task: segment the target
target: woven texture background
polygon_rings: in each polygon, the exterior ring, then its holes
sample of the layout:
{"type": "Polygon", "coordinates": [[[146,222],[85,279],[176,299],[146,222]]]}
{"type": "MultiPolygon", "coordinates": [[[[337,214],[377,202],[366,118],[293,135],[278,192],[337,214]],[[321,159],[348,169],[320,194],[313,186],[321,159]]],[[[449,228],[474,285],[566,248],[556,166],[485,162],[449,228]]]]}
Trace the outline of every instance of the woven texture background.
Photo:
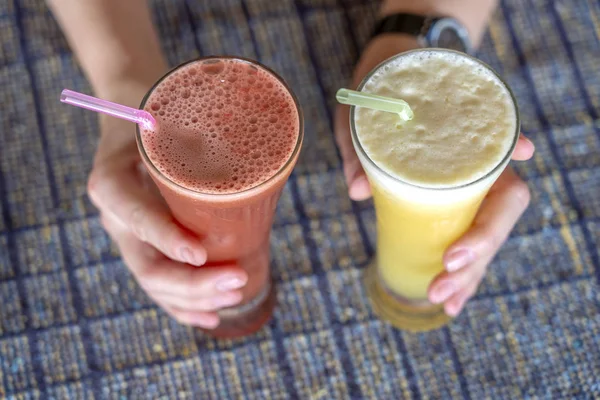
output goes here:
{"type": "Polygon", "coordinates": [[[332,133],[332,112],[335,89],[345,84],[376,17],[377,2],[365,0],[274,0],[153,1],[154,17],[171,65],[200,55],[231,54],[255,58],[275,69],[290,83],[305,108],[306,138],[302,157],[279,203],[272,239],[272,262],[280,302],[273,321],[253,338],[219,342],[179,325],[155,307],[131,277],[101,226],[84,190],[98,135],[95,115],[58,103],[61,88],[90,91],[60,31],[42,0],[0,0],[0,397],[23,399],[143,399],[147,398],[250,399],[437,399],[600,398],[600,73],[600,3],[595,0],[503,0],[479,56],[505,76],[521,104],[523,130],[537,143],[536,159],[516,166],[533,190],[532,205],[493,264],[475,299],[455,322],[441,330],[419,335],[401,332],[376,319],[366,300],[359,276],[373,255],[375,237],[373,204],[349,202],[332,133]]]}

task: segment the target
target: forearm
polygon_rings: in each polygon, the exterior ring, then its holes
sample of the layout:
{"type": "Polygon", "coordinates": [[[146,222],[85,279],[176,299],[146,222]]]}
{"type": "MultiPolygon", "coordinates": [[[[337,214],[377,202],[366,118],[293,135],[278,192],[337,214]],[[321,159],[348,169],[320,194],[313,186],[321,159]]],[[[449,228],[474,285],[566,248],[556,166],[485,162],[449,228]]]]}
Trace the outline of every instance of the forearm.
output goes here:
{"type": "Polygon", "coordinates": [[[124,102],[137,106],[141,96],[166,71],[166,63],[160,49],[158,38],[153,26],[147,0],[48,0],[49,5],[62,28],[84,72],[97,95],[111,100],[124,102]]]}
{"type": "Polygon", "coordinates": [[[497,4],[497,0],[384,0],[379,15],[384,16],[399,12],[404,12],[425,15],[435,15],[452,17],[458,20],[466,27],[475,46],[478,46],[486,29],[487,24],[497,4]]]}

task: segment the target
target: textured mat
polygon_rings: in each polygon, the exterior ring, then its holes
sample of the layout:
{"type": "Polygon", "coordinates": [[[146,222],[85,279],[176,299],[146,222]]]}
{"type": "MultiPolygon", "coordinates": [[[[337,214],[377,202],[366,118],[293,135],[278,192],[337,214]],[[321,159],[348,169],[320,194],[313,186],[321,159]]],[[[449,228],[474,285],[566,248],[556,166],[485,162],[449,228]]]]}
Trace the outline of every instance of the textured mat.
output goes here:
{"type": "Polygon", "coordinates": [[[306,120],[306,143],[300,163],[285,190],[278,209],[272,238],[273,266],[280,302],[274,320],[255,337],[234,341],[215,341],[175,323],[152,304],[133,280],[100,225],[97,216],[84,191],[97,136],[95,115],[59,104],[58,95],[62,87],[90,91],[61,33],[42,0],[1,0],[0,11],[0,397],[23,399],[176,399],[439,399],[600,398],[600,117],[600,3],[594,0],[505,0],[498,9],[480,56],[503,74],[514,89],[521,106],[523,129],[538,145],[535,159],[516,167],[532,188],[532,205],[497,258],[474,300],[453,324],[438,331],[417,335],[400,332],[375,318],[360,283],[360,274],[374,253],[374,215],[371,203],[353,204],[348,198],[331,132],[335,89],[344,84],[373,24],[377,3],[365,0],[279,0],[153,1],[154,15],[171,65],[201,55],[226,53],[255,58],[282,73],[303,103],[306,120]]]}

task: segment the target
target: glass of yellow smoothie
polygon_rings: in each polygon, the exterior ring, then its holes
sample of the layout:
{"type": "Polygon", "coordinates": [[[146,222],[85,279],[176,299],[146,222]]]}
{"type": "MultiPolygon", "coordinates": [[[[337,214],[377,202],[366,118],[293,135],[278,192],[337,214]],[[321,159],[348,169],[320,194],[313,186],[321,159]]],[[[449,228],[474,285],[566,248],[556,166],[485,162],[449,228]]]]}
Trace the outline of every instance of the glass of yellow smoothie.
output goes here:
{"type": "Polygon", "coordinates": [[[421,49],[400,54],[385,61],[368,74],[359,86],[358,91],[406,100],[414,112],[414,119],[404,122],[397,114],[360,107],[351,107],[350,121],[353,144],[371,185],[377,221],[377,258],[366,272],[365,281],[369,297],[377,314],[399,328],[412,331],[423,331],[438,328],[451,319],[444,313],[443,306],[431,304],[427,299],[427,289],[432,280],[444,269],[442,260],[445,250],[469,229],[487,192],[508,164],[518,139],[520,126],[517,103],[509,87],[488,65],[465,54],[443,49],[421,49]]]}

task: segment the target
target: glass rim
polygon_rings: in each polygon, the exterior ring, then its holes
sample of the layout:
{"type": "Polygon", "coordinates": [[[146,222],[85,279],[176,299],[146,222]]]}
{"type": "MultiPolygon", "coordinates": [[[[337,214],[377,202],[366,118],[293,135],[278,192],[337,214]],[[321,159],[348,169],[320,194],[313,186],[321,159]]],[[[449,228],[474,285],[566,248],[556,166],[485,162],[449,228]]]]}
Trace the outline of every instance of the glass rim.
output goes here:
{"type": "Polygon", "coordinates": [[[416,188],[431,191],[438,191],[442,192],[464,188],[479,184],[495,174],[509,162],[516,147],[520,134],[520,115],[517,101],[512,90],[502,77],[490,66],[486,63],[468,54],[453,50],[440,48],[420,48],[403,52],[395,55],[383,61],[376,66],[366,75],[358,86],[356,90],[361,91],[374,74],[386,65],[400,58],[413,53],[422,52],[428,52],[451,53],[468,59],[480,65],[493,74],[499,81],[509,94],[515,111],[516,123],[516,127],[510,148],[498,163],[484,175],[471,181],[459,185],[444,187],[435,187],[420,185],[401,179],[384,170],[374,162],[366,152],[358,137],[355,122],[355,114],[356,106],[350,106],[350,130],[355,149],[360,152],[370,165],[382,174],[396,182],[416,188]]]}
{"type": "Polygon", "coordinates": [[[255,60],[239,56],[217,55],[200,57],[184,62],[170,69],[154,83],[144,96],[138,108],[143,109],[154,90],[168,77],[173,73],[182,68],[190,64],[211,60],[233,60],[245,63],[260,68],[272,76],[283,85],[284,89],[288,92],[294,103],[298,117],[298,136],[292,152],[284,164],[274,174],[264,181],[254,186],[240,191],[229,193],[209,193],[196,190],[183,186],[173,180],[167,176],[156,167],[148,155],[144,147],[142,139],[139,124],[136,124],[136,139],[138,150],[143,160],[145,165],[149,166],[159,179],[175,187],[179,190],[196,197],[212,198],[222,200],[232,198],[232,199],[247,195],[259,190],[271,183],[283,173],[287,170],[297,157],[302,146],[304,133],[304,125],[302,108],[295,94],[285,80],[270,68],[255,60]]]}

